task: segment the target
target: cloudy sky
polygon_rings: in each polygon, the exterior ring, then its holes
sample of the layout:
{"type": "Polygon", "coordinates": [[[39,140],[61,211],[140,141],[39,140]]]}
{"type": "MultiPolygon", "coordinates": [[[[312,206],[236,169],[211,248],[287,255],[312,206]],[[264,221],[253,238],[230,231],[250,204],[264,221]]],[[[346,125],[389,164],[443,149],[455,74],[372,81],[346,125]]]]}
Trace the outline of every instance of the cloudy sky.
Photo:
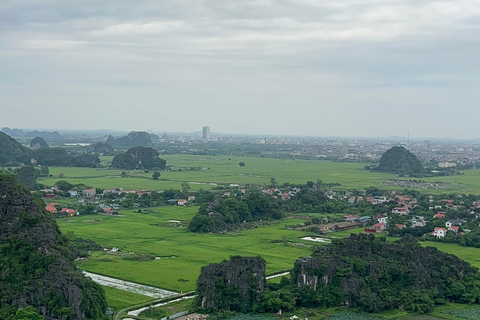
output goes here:
{"type": "Polygon", "coordinates": [[[332,136],[386,136],[437,137],[480,138],[480,5],[478,0],[334,0],[235,0],[160,0],[145,1],[115,0],[2,0],[0,7],[0,126],[51,129],[96,129],[174,131],[197,131],[208,124],[214,132],[233,133],[332,136]]]}

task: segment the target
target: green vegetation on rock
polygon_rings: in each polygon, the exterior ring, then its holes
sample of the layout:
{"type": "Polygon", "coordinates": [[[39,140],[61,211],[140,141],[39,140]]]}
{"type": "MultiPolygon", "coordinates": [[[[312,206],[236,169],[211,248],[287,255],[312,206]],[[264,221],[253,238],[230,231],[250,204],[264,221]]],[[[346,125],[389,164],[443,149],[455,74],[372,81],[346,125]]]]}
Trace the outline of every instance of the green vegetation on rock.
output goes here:
{"type": "Polygon", "coordinates": [[[15,319],[18,308],[28,306],[35,307],[39,314],[51,319],[66,319],[70,320],[91,319],[103,319],[107,305],[103,289],[85,276],[75,268],[73,261],[76,257],[76,252],[71,252],[68,238],[62,235],[52,217],[45,209],[45,204],[41,201],[33,199],[28,191],[19,185],[12,176],[6,175],[0,172],[0,247],[0,319],[5,320],[15,319]]]}
{"type": "Polygon", "coordinates": [[[405,148],[400,146],[395,146],[385,152],[382,156],[379,164],[377,168],[378,171],[384,172],[401,174],[418,175],[423,172],[423,166],[419,158],[405,148]]]}
{"type": "Polygon", "coordinates": [[[131,148],[127,151],[113,158],[111,167],[116,168],[128,170],[137,169],[165,169],[166,161],[158,157],[159,155],[157,151],[151,148],[138,146],[131,148]]]}
{"type": "Polygon", "coordinates": [[[13,163],[13,164],[22,162],[25,163],[29,162],[30,158],[30,151],[14,139],[8,135],[0,131],[0,162],[5,164],[9,163],[13,163]]]}

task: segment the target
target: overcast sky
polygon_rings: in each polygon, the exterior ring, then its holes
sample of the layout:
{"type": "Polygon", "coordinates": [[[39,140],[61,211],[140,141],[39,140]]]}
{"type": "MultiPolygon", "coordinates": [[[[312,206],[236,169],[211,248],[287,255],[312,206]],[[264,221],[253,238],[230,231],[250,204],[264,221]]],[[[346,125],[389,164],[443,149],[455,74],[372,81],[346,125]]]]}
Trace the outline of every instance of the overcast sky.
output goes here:
{"type": "Polygon", "coordinates": [[[386,136],[437,137],[470,138],[480,137],[480,0],[403,1],[399,0],[254,0],[250,1],[164,0],[141,1],[121,0],[0,0],[0,126],[23,128],[66,129],[96,129],[174,131],[197,131],[208,124],[213,132],[234,133],[332,136],[386,136]]]}

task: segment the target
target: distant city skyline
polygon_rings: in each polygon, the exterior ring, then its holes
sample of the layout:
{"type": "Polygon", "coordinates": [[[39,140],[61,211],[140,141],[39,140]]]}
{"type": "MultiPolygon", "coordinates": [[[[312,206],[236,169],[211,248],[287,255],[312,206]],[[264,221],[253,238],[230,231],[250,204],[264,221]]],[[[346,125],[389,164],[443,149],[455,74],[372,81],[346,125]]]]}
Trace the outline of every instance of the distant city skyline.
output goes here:
{"type": "Polygon", "coordinates": [[[404,136],[442,138],[479,138],[480,64],[477,59],[480,46],[480,6],[473,0],[417,1],[392,1],[342,0],[331,2],[296,0],[278,2],[241,0],[233,2],[200,0],[193,2],[167,0],[159,2],[150,0],[103,2],[88,0],[74,3],[59,1],[25,1],[3,0],[0,12],[0,126],[27,128],[142,130],[149,128],[157,132],[196,131],[207,123],[217,132],[236,134],[360,137],[404,136]]]}

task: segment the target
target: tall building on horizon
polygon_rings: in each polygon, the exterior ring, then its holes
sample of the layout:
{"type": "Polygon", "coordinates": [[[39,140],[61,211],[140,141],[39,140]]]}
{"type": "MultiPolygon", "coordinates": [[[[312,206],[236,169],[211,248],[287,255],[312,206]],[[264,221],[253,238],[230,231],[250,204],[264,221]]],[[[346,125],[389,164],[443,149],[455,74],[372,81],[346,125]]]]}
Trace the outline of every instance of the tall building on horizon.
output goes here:
{"type": "Polygon", "coordinates": [[[208,126],[204,126],[202,131],[203,133],[203,139],[208,140],[210,139],[210,127],[208,126]]]}

